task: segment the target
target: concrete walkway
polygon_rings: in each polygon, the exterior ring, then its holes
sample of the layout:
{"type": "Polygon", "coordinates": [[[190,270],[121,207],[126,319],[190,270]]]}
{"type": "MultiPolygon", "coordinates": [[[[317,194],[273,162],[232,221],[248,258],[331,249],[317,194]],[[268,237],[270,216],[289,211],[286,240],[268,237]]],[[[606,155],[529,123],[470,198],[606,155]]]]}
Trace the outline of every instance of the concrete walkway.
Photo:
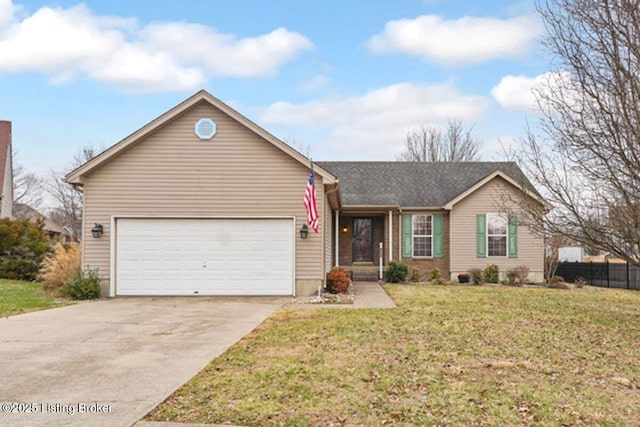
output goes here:
{"type": "Polygon", "coordinates": [[[354,282],[353,285],[355,289],[355,298],[353,306],[354,309],[365,308],[396,308],[396,305],[383,288],[376,282],[354,282]]]}
{"type": "Polygon", "coordinates": [[[283,308],[292,309],[320,309],[324,308],[341,309],[389,308],[396,308],[395,304],[378,282],[353,282],[352,287],[352,291],[354,295],[354,300],[353,304],[344,303],[340,304],[322,304],[318,303],[294,302],[285,305],[283,308]]]}

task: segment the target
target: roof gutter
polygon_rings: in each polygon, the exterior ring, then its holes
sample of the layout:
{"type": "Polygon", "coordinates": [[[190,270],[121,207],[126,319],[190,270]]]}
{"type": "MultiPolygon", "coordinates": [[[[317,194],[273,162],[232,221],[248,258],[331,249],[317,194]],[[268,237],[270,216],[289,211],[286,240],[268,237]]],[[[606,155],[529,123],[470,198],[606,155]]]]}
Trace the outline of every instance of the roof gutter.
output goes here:
{"type": "Polygon", "coordinates": [[[328,198],[329,194],[336,193],[336,209],[340,209],[341,206],[339,193],[338,192],[340,185],[340,181],[336,179],[333,184],[329,184],[329,185],[333,185],[333,188],[325,192],[325,196],[328,198]]]}
{"type": "Polygon", "coordinates": [[[421,211],[429,210],[431,211],[436,210],[447,210],[446,207],[440,206],[420,206],[410,207],[404,206],[403,205],[402,210],[413,211],[423,210],[421,211]]]}
{"type": "Polygon", "coordinates": [[[401,207],[398,205],[345,205],[341,208],[346,209],[397,209],[401,207]]]}

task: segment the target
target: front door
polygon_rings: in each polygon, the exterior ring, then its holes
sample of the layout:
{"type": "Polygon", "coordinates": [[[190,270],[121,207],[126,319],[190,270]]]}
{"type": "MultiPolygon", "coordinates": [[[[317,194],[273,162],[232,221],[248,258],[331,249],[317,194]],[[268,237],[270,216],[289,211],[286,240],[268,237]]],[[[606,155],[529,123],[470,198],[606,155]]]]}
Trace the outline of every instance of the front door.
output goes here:
{"type": "Polygon", "coordinates": [[[372,218],[353,218],[352,235],[352,262],[373,262],[373,243],[372,222],[372,218]]]}

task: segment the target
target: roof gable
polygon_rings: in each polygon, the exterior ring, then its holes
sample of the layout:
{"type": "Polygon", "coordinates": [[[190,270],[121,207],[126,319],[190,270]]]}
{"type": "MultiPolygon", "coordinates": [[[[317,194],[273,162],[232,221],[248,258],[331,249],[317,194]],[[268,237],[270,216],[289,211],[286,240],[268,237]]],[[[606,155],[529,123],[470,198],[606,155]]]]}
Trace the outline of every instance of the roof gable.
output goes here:
{"type": "Polygon", "coordinates": [[[65,234],[63,227],[54,222],[46,216],[42,214],[32,207],[26,204],[20,203],[15,203],[14,216],[19,219],[26,219],[32,222],[35,222],[41,219],[44,221],[44,230],[62,234],[65,234]]]}
{"type": "MultiPolygon", "coordinates": [[[[65,178],[67,183],[82,185],[86,176],[110,160],[160,127],[173,120],[192,107],[201,102],[206,102],[226,114],[237,122],[280,150],[306,167],[311,167],[311,161],[305,156],[244,116],[206,91],[201,90],[183,102],[152,121],[127,137],[84,164],[67,174],[65,178]]],[[[332,184],[336,182],[336,177],[321,167],[315,167],[316,173],[322,177],[324,184],[332,184]]]]}
{"type": "Polygon", "coordinates": [[[453,206],[490,182],[499,177],[503,179],[513,186],[522,190],[528,196],[536,200],[544,205],[548,204],[532,186],[527,180],[528,185],[517,182],[511,177],[500,170],[496,170],[454,198],[444,205],[444,209],[451,210],[453,206]]]}
{"type": "Polygon", "coordinates": [[[500,175],[518,188],[522,188],[536,199],[543,200],[533,186],[514,162],[318,162],[322,166],[339,178],[343,207],[361,207],[392,206],[410,208],[442,208],[451,209],[454,204],[496,176],[500,175]]]}

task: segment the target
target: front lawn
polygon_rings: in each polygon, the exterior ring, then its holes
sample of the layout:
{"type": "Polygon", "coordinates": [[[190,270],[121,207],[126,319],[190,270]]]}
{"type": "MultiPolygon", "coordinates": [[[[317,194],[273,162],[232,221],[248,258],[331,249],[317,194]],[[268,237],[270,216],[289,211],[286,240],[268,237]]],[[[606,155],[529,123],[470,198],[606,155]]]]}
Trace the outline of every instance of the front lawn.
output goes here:
{"type": "Polygon", "coordinates": [[[0,279],[0,318],[25,312],[40,310],[54,307],[65,304],[57,301],[47,295],[39,283],[13,280],[0,279]]]}
{"type": "Polygon", "coordinates": [[[220,357],[148,415],[146,420],[247,425],[466,425],[640,425],[640,292],[613,290],[564,290],[497,287],[428,286],[387,285],[387,289],[401,308],[388,310],[281,310],[220,357]]]}

